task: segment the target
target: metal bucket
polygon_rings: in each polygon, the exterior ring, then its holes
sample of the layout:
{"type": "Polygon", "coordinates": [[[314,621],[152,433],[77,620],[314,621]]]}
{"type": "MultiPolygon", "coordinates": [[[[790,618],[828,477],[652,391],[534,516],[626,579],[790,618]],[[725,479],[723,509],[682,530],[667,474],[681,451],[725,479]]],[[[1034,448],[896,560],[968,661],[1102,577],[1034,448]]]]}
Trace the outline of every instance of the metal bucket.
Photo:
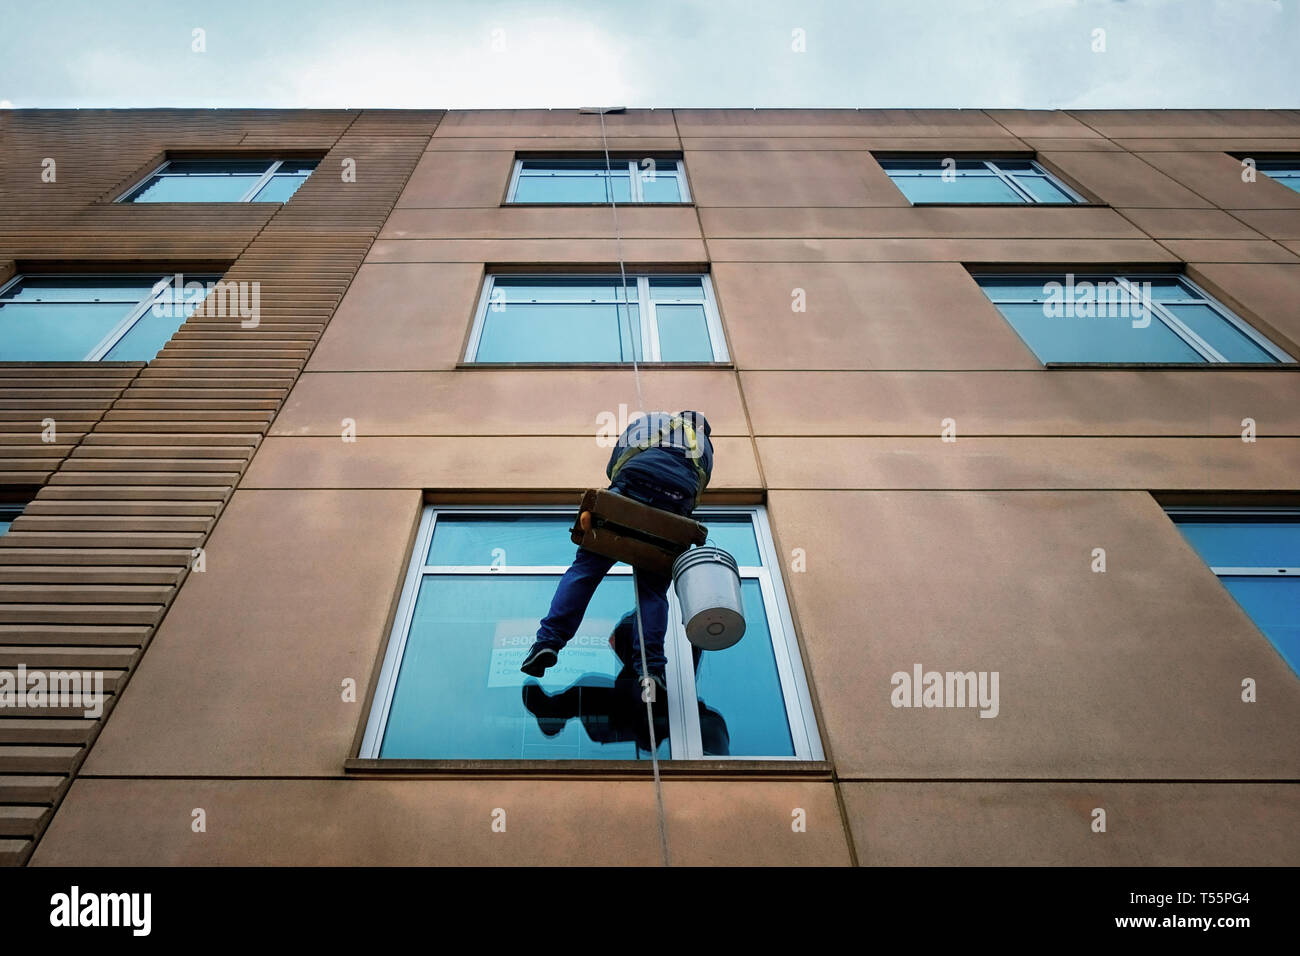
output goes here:
{"type": "Polygon", "coordinates": [[[692,644],[705,650],[722,650],[735,644],[743,637],[746,628],[737,563],[730,554],[718,547],[706,545],[689,550],[680,555],[673,564],[672,575],[682,613],[683,625],[692,644]]]}

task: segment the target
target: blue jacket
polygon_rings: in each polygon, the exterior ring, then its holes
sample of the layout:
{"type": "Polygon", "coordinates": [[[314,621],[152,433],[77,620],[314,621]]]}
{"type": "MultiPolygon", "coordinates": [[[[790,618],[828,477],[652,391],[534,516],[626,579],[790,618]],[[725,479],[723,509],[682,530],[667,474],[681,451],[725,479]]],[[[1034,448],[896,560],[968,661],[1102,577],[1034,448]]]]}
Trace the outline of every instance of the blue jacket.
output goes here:
{"type": "Polygon", "coordinates": [[[706,418],[698,412],[684,410],[675,416],[664,412],[653,412],[632,422],[622,434],[612,452],[606,474],[612,482],[617,478],[638,479],[677,491],[697,501],[710,479],[713,465],[713,450],[709,437],[711,430],[706,418]]]}

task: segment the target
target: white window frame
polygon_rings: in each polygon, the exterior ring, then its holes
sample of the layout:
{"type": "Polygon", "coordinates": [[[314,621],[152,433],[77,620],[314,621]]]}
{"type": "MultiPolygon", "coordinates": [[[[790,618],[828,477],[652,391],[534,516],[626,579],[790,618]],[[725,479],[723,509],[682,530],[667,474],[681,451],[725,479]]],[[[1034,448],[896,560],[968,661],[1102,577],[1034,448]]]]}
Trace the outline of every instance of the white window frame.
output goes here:
{"type": "MultiPolygon", "coordinates": [[[[307,162],[312,161],[307,159],[277,159],[267,161],[269,166],[249,190],[237,200],[200,200],[196,203],[213,202],[220,204],[252,202],[254,197],[267,185],[285,162],[307,162]]],[[[114,200],[119,203],[128,203],[131,197],[144,188],[154,177],[171,175],[177,178],[189,178],[184,174],[169,174],[165,171],[174,161],[169,158],[114,200]]],[[[235,157],[220,157],[208,159],[195,159],[196,162],[246,162],[251,160],[235,157]]],[[[177,200],[177,202],[189,202],[186,200],[177,200]]]]}
{"type": "MultiPolygon", "coordinates": [[[[151,291],[163,278],[168,280],[167,285],[152,292],[127,312],[124,316],[82,359],[73,361],[97,362],[101,361],[153,306],[170,298],[174,291],[172,287],[173,276],[134,272],[128,273],[25,273],[16,275],[0,285],[0,298],[12,287],[24,279],[53,278],[72,280],[138,278],[150,280],[151,291]]],[[[210,282],[219,280],[220,276],[204,274],[190,277],[192,281],[210,282]]],[[[58,303],[75,304],[93,304],[93,299],[80,300],[60,299],[58,303]]],[[[180,308],[185,305],[182,288],[180,308]]],[[[34,361],[62,361],[51,359],[34,361]]]]}
{"type": "MultiPolygon", "coordinates": [[[[649,156],[655,163],[655,176],[670,175],[677,180],[680,197],[676,202],[646,202],[642,185],[644,175],[637,160],[610,159],[608,173],[626,163],[630,179],[630,200],[627,204],[640,204],[654,206],[669,206],[693,203],[685,173],[684,161],[679,158],[661,158],[649,156]],[[672,171],[665,171],[664,167],[671,163],[672,171]]],[[[524,163],[535,163],[575,161],[583,161],[587,157],[568,156],[547,158],[515,158],[505,203],[537,206],[590,205],[612,205],[615,203],[529,202],[520,203],[516,198],[524,163]]]]}
{"type": "MultiPolygon", "coordinates": [[[[696,299],[651,298],[649,281],[661,279],[699,279],[703,290],[706,327],[713,355],[712,363],[726,363],[730,361],[711,278],[707,273],[627,273],[627,286],[622,288],[623,294],[614,303],[626,311],[631,304],[638,306],[639,336],[641,347],[640,364],[661,362],[656,305],[699,304],[696,299]],[[636,301],[628,294],[635,283],[636,301]]],[[[496,364],[481,362],[476,358],[497,278],[546,281],[560,279],[572,280],[576,283],[591,280],[607,281],[618,276],[610,273],[519,274],[502,272],[486,274],[464,360],[468,364],[496,364]]],[[[570,300],[547,299],[546,303],[557,305],[606,304],[606,300],[581,299],[575,298],[570,300]]],[[[535,364],[568,364],[583,365],[606,364],[602,362],[552,362],[540,360],[535,364]]],[[[633,364],[629,361],[611,364],[633,364]]],[[[508,364],[532,364],[526,362],[508,364]]]]}
{"type": "MultiPolygon", "coordinates": [[[[1146,274],[1074,273],[1074,282],[1114,282],[1131,296],[1141,301],[1140,290],[1133,283],[1156,280],[1172,280],[1191,290],[1192,295],[1174,304],[1204,305],[1270,355],[1280,364],[1294,364],[1296,360],[1217,300],[1185,275],[1174,273],[1146,274]]],[[[1150,304],[1153,315],[1203,358],[1206,364],[1261,365],[1266,363],[1249,363],[1231,362],[1159,302],[1153,300],[1150,304]]],[[[973,273],[978,285],[980,280],[1041,280],[1043,285],[1065,279],[1067,273],[973,273]]],[[[995,299],[980,284],[981,290],[995,306],[1006,304],[1045,304],[1048,297],[1045,290],[1038,296],[1022,299],[995,299]]],[[[1192,363],[1136,362],[1132,364],[1196,364],[1192,363]]],[[[1063,360],[1053,364],[1077,364],[1063,360]]],[[[1115,364],[1081,362],[1080,364],[1115,364]]]]}
{"type": "MultiPolygon", "coordinates": [[[[707,760],[824,761],[809,690],[766,511],[762,506],[705,506],[693,515],[706,525],[710,517],[749,516],[763,565],[739,567],[741,579],[758,580],[768,614],[767,620],[794,756],[705,756],[700,733],[692,652],[681,621],[681,613],[674,588],[669,590],[668,626],[664,646],[670,661],[668,712],[670,732],[670,759],[676,761],[707,760]]],[[[358,756],[365,759],[379,759],[421,582],[427,574],[453,575],[528,574],[562,576],[568,566],[441,566],[424,564],[439,514],[468,514],[487,517],[507,515],[572,515],[574,508],[556,505],[484,506],[426,504],[423,510],[358,756]]],[[[632,568],[618,563],[609,574],[631,577],[632,568]]],[[[527,758],[482,758],[507,762],[527,758]]]]}
{"type": "MultiPolygon", "coordinates": [[[[1073,204],[1086,204],[1088,200],[1065,183],[1057,176],[1044,168],[1036,159],[1013,159],[1006,162],[1029,162],[1036,174],[1044,178],[1070,198],[1071,203],[1051,203],[1038,199],[1015,179],[1015,172],[1001,169],[995,160],[972,157],[952,156],[958,162],[979,162],[1024,201],[1020,203],[988,203],[981,201],[966,203],[955,199],[952,204],[989,205],[1028,205],[1061,206],[1073,204]]],[[[933,156],[917,157],[891,157],[882,157],[881,162],[942,162],[941,158],[937,159],[933,156]]],[[[906,178],[941,178],[944,171],[942,167],[934,172],[899,174],[906,178]]],[[[887,175],[894,181],[894,174],[882,166],[887,175]]],[[[960,176],[962,171],[956,171],[956,175],[960,176]]],[[[926,202],[921,205],[934,204],[926,202]]]]}

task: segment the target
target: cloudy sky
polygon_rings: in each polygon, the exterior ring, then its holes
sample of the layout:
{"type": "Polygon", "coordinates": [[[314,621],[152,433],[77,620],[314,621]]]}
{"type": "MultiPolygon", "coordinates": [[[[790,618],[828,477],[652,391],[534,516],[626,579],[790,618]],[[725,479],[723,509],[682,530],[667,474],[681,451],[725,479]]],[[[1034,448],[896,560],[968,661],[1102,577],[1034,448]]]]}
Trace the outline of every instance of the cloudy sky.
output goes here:
{"type": "Polygon", "coordinates": [[[1134,107],[1300,107],[1300,0],[858,0],[851,2],[728,0],[232,0],[199,3],[188,0],[0,0],[0,104],[27,107],[247,106],[252,107],[417,107],[729,106],[1121,108],[1134,107]]]}

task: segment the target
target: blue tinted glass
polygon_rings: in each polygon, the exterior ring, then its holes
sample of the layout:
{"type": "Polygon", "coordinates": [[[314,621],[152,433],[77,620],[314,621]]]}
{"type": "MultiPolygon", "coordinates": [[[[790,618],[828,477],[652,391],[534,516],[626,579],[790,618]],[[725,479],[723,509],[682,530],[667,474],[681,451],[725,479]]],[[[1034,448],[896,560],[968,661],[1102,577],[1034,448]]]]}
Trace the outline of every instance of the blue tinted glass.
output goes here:
{"type": "Polygon", "coordinates": [[[26,276],[3,294],[0,301],[37,302],[117,302],[129,304],[137,304],[151,293],[155,279],[137,276],[115,277],[40,277],[26,276]]]}
{"type": "Polygon", "coordinates": [[[1257,167],[1263,172],[1276,181],[1300,193],[1300,163],[1268,162],[1260,162],[1257,167]]]}
{"type": "Polygon", "coordinates": [[[1300,522],[1276,520],[1266,521],[1215,521],[1202,518],[1175,518],[1177,526],[1205,562],[1212,567],[1236,567],[1271,568],[1300,567],[1300,522]]]}
{"type": "Polygon", "coordinates": [[[759,567],[762,563],[751,519],[748,515],[711,515],[706,512],[698,512],[695,518],[708,527],[708,544],[719,547],[731,554],[742,567],[759,567]]]}
{"type": "Polygon", "coordinates": [[[660,356],[661,361],[712,361],[714,357],[708,333],[704,307],[700,305],[658,305],[655,310],[659,338],[660,356]]]}
{"type": "Polygon", "coordinates": [[[1071,197],[1046,177],[1024,174],[1019,174],[1014,177],[1017,183],[1034,197],[1039,203],[1070,203],[1074,201],[1071,197]]]}
{"type": "Polygon", "coordinates": [[[134,303],[67,304],[59,303],[36,304],[0,302],[0,361],[82,361],[134,307],[134,303]]]}
{"type": "Polygon", "coordinates": [[[880,164],[890,175],[941,175],[947,168],[960,172],[977,172],[992,175],[983,162],[976,160],[957,160],[945,167],[941,159],[926,160],[922,159],[912,159],[908,160],[883,160],[880,164]]]}
{"type": "Polygon", "coordinates": [[[307,178],[307,173],[292,175],[282,175],[277,173],[268,182],[255,196],[253,202],[287,202],[307,178]]]}
{"type": "Polygon", "coordinates": [[[701,278],[689,277],[687,278],[653,278],[649,280],[652,299],[657,301],[670,300],[681,300],[703,302],[705,297],[701,278]]]}
{"type": "MultiPolygon", "coordinates": [[[[540,681],[518,671],[559,579],[554,575],[432,575],[422,580],[381,749],[381,757],[417,759],[648,759],[646,714],[634,676],[621,666],[608,641],[615,624],[633,605],[631,576],[610,576],[598,587],[579,631],[540,681]]],[[[667,711],[655,730],[661,759],[669,756],[667,711]]]]}
{"type": "Polygon", "coordinates": [[[645,202],[681,202],[682,198],[677,177],[670,171],[667,175],[661,169],[656,171],[653,181],[647,178],[642,178],[641,183],[642,196],[645,202]]]}
{"type": "Polygon", "coordinates": [[[1012,188],[996,176],[990,175],[959,175],[948,182],[937,176],[907,177],[897,177],[893,180],[909,201],[917,203],[1021,203],[1026,202],[1012,188]]]}
{"type": "Polygon", "coordinates": [[[1153,317],[1145,327],[1134,327],[1132,322],[1144,319],[1120,315],[1102,318],[1045,314],[1045,305],[999,305],[999,309],[1042,362],[1200,363],[1206,360],[1161,322],[1153,317]]]}
{"type": "Polygon", "coordinates": [[[626,167],[608,172],[598,163],[572,163],[543,168],[530,164],[525,166],[517,182],[514,202],[586,203],[604,203],[612,201],[627,203],[631,201],[630,178],[626,167]]]}
{"type": "Polygon", "coordinates": [[[631,202],[631,193],[630,176],[626,174],[614,173],[609,180],[609,188],[613,201],[626,204],[631,202]]]}
{"type": "Polygon", "coordinates": [[[264,174],[272,162],[270,160],[197,160],[171,161],[162,172],[163,175],[215,175],[259,177],[264,174]]]}
{"type": "Polygon", "coordinates": [[[507,515],[492,517],[438,513],[427,561],[430,565],[453,566],[513,565],[518,566],[566,566],[574,559],[575,547],[568,536],[574,515],[558,514],[553,516],[523,515],[507,515]]]}
{"type": "Polygon", "coordinates": [[[638,293],[636,279],[631,276],[625,284],[620,277],[609,278],[557,279],[518,278],[499,276],[493,280],[492,302],[503,301],[507,304],[523,301],[561,301],[636,302],[638,293]]]}
{"type": "Polygon", "coordinates": [[[549,202],[554,203],[607,202],[607,190],[604,176],[593,176],[586,177],[569,176],[563,177],[543,177],[521,176],[517,184],[514,202],[549,202]]]}
{"type": "Polygon", "coordinates": [[[1164,303],[1187,302],[1197,302],[1204,301],[1204,297],[1190,288],[1176,278],[1154,278],[1138,275],[1125,276],[1130,283],[1140,289],[1141,295],[1154,301],[1164,303]]]}
{"type": "Polygon", "coordinates": [[[1061,282],[1064,277],[1052,275],[1043,277],[1021,278],[981,277],[977,281],[988,297],[995,302],[1018,301],[1038,302],[1045,301],[1050,294],[1046,284],[1054,281],[1061,282]]]}
{"type": "Polygon", "coordinates": [[[151,361],[180,327],[203,299],[182,295],[163,300],[146,310],[131,328],[109,351],[103,358],[108,361],[151,361]]]}
{"type": "Polygon", "coordinates": [[[130,197],[129,202],[238,202],[248,192],[261,176],[260,172],[256,174],[238,175],[162,175],[154,177],[145,186],[130,197]]]}
{"type": "Polygon", "coordinates": [[[0,518],[0,535],[7,533],[10,529],[12,522],[12,518],[0,518]]]}
{"type": "Polygon", "coordinates": [[[507,303],[499,312],[490,306],[486,313],[476,359],[481,362],[630,362],[634,349],[639,359],[639,317],[637,308],[610,304],[511,304],[507,303]]]}
{"type": "Polygon", "coordinates": [[[286,160],[281,162],[278,168],[275,175],[306,174],[310,174],[318,165],[318,160],[286,160]]]}
{"type": "Polygon", "coordinates": [[[755,579],[742,580],[742,595],[747,631],[740,642],[725,650],[703,652],[696,677],[702,739],[706,756],[717,755],[762,757],[793,756],[794,750],[760,587],[755,579]]]}
{"type": "Polygon", "coordinates": [[[603,174],[611,170],[615,172],[626,172],[626,163],[621,164],[616,159],[607,164],[603,158],[595,160],[527,160],[522,163],[522,174],[543,176],[548,175],[559,175],[571,173],[590,173],[594,175],[603,174]]]}
{"type": "Polygon", "coordinates": [[[1293,670],[1300,675],[1300,599],[1300,578],[1272,577],[1223,577],[1221,581],[1258,627],[1273,644],[1293,670]]]}
{"type": "Polygon", "coordinates": [[[1170,311],[1230,362],[1273,363],[1277,360],[1214,310],[1207,305],[1168,305],[1170,311]]]}
{"type": "Polygon", "coordinates": [[[1126,292],[1121,289],[1116,277],[1100,274],[1046,274],[1022,277],[988,275],[978,276],[977,281],[993,301],[1042,301],[1052,296],[1062,301],[1069,297],[1078,302],[1082,298],[1085,284],[1095,292],[1099,284],[1108,291],[1104,294],[1112,301],[1126,300],[1137,301],[1143,298],[1160,303],[1183,302],[1203,302],[1205,298],[1174,278],[1152,278],[1139,275],[1125,276],[1126,280],[1135,288],[1135,292],[1126,292]]]}

